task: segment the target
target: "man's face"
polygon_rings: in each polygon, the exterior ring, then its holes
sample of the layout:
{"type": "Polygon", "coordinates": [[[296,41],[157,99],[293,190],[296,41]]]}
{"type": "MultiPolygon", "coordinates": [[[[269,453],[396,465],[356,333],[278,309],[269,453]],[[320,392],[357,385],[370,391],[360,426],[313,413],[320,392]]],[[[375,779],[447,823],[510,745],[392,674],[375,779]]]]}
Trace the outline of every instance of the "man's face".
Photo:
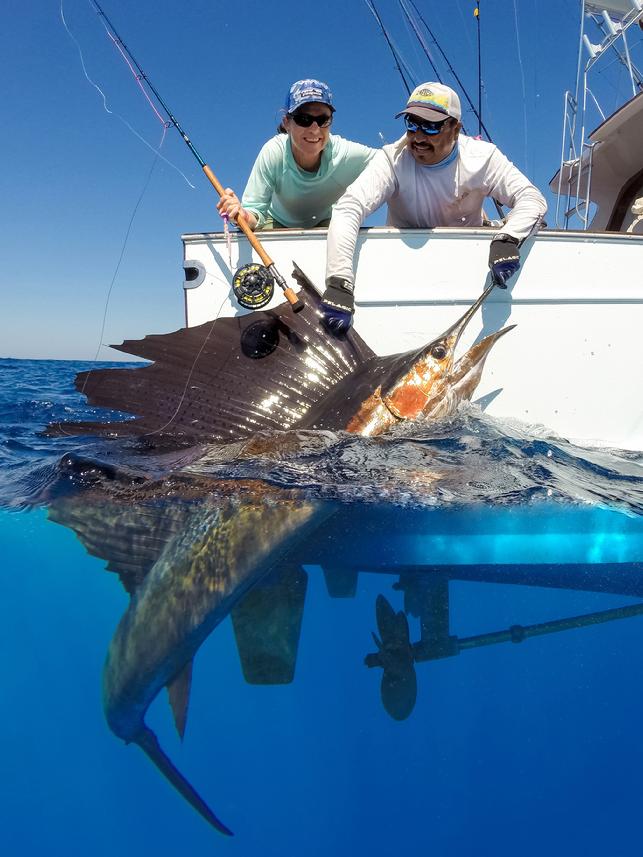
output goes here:
{"type": "MultiPolygon", "coordinates": [[[[447,118],[441,126],[439,133],[429,134],[424,133],[420,127],[415,131],[407,130],[406,141],[407,147],[416,161],[423,165],[434,165],[439,163],[450,154],[456,141],[460,130],[462,126],[460,122],[453,118],[447,118]]],[[[430,123],[420,117],[408,115],[409,121],[419,125],[430,123]]]]}

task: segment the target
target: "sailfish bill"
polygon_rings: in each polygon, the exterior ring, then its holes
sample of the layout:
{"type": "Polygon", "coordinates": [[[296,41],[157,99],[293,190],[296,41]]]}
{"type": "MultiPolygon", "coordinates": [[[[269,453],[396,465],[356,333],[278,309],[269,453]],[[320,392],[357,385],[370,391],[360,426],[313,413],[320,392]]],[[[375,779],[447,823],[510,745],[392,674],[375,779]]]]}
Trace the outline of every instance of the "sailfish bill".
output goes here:
{"type": "Polygon", "coordinates": [[[342,338],[329,337],[320,323],[320,295],[297,266],[293,274],[305,293],[306,308],[294,315],[287,302],[269,310],[216,321],[162,335],[151,335],[113,347],[153,363],[139,368],[90,370],[76,376],[76,388],[85,394],[90,404],[132,414],[135,418],[127,421],[57,423],[47,427],[50,434],[94,434],[113,437],[139,435],[154,443],[163,440],[179,445],[240,440],[264,431],[309,428],[341,430],[367,436],[379,434],[403,420],[440,418],[453,412],[460,402],[470,398],[478,383],[487,356],[493,345],[510,327],[485,337],[455,362],[455,349],[465,328],[493,287],[489,287],[449,329],[421,349],[386,357],[377,356],[353,328],[342,338]]]}

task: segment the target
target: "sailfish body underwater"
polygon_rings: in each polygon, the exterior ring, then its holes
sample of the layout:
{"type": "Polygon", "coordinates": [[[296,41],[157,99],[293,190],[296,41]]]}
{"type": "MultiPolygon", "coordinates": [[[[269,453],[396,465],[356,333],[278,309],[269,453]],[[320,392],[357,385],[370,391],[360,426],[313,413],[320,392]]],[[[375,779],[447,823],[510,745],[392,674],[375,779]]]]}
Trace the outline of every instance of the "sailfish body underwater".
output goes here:
{"type": "MultiPolygon", "coordinates": [[[[287,304],[235,318],[224,318],[197,327],[123,343],[118,349],[155,362],[142,368],[93,370],[77,375],[76,384],[92,404],[134,414],[135,418],[124,422],[75,422],[49,426],[50,434],[96,434],[109,437],[138,436],[155,445],[200,446],[209,442],[236,441],[270,430],[307,429],[343,430],[365,436],[377,435],[404,420],[446,417],[475,391],[489,350],[510,326],[477,342],[457,361],[454,352],[464,328],[493,288],[488,288],[454,325],[423,348],[400,355],[377,357],[353,329],[342,339],[333,339],[320,327],[319,294],[297,267],[294,272],[303,290],[307,307],[295,316],[287,304]]],[[[185,520],[169,526],[150,562],[112,639],[104,670],[104,707],[109,726],[120,739],[138,744],[169,781],[209,823],[224,834],[230,832],[163,752],[153,732],[144,724],[147,710],[162,688],[167,686],[180,734],[184,729],[192,660],[200,645],[253,585],[333,513],[325,503],[295,499],[262,483],[234,483],[225,496],[200,498],[185,520]]],[[[92,508],[82,497],[52,505],[51,517],[81,533],[91,525],[92,508]]]]}
{"type": "Polygon", "coordinates": [[[167,544],[131,601],[110,643],[103,674],[103,701],[106,718],[111,730],[124,741],[138,744],[183,796],[219,831],[230,835],[230,831],[215,815],[194,789],[163,753],[154,734],[145,724],[144,717],[149,706],[163,688],[167,686],[179,733],[185,728],[193,657],[202,643],[255,583],[284,558],[293,542],[299,542],[327,515],[326,506],[281,498],[274,502],[274,493],[259,483],[252,485],[252,496],[245,501],[237,496],[207,502],[190,511],[183,526],[167,544]]]}

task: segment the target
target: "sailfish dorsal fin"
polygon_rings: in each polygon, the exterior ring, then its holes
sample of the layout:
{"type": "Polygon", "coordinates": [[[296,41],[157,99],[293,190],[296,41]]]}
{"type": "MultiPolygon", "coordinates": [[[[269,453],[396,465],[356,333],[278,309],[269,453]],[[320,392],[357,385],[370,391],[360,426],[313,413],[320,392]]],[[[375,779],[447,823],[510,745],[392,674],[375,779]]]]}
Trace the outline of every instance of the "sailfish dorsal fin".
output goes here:
{"type": "Polygon", "coordinates": [[[49,433],[85,433],[115,436],[147,435],[168,436],[187,442],[233,440],[248,437],[262,430],[285,430],[301,421],[311,407],[374,354],[353,329],[343,338],[330,337],[320,324],[319,294],[305,274],[295,266],[294,276],[301,286],[306,308],[295,315],[287,301],[271,309],[222,319],[160,335],[149,335],[140,340],[128,340],[113,348],[153,362],[144,367],[92,370],[78,374],[75,387],[85,394],[90,404],[134,414],[134,420],[104,423],[76,422],[49,426],[49,433]]]}

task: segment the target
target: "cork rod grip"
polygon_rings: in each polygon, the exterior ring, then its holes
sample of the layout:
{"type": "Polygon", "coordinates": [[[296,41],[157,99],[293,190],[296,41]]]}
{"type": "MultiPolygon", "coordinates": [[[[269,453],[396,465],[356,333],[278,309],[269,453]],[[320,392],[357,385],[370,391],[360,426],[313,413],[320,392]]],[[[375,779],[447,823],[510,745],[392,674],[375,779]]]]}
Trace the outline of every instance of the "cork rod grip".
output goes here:
{"type": "MultiPolygon", "coordinates": [[[[264,265],[268,267],[273,263],[256,236],[247,223],[245,217],[241,216],[236,219],[237,224],[261,259],[264,265]]],[[[207,164],[203,166],[203,170],[208,179],[221,198],[224,189],[210,167],[207,164]]]]}
{"type": "MultiPolygon", "coordinates": [[[[249,225],[244,215],[240,215],[235,221],[265,266],[274,270],[274,263],[263,247],[259,240],[249,225]]],[[[281,277],[277,276],[276,278],[283,289],[285,297],[289,302],[295,312],[300,311],[304,306],[303,302],[291,288],[284,285],[281,277]]],[[[207,164],[203,164],[203,170],[206,176],[220,197],[223,195],[224,189],[212,170],[207,164]]]]}

